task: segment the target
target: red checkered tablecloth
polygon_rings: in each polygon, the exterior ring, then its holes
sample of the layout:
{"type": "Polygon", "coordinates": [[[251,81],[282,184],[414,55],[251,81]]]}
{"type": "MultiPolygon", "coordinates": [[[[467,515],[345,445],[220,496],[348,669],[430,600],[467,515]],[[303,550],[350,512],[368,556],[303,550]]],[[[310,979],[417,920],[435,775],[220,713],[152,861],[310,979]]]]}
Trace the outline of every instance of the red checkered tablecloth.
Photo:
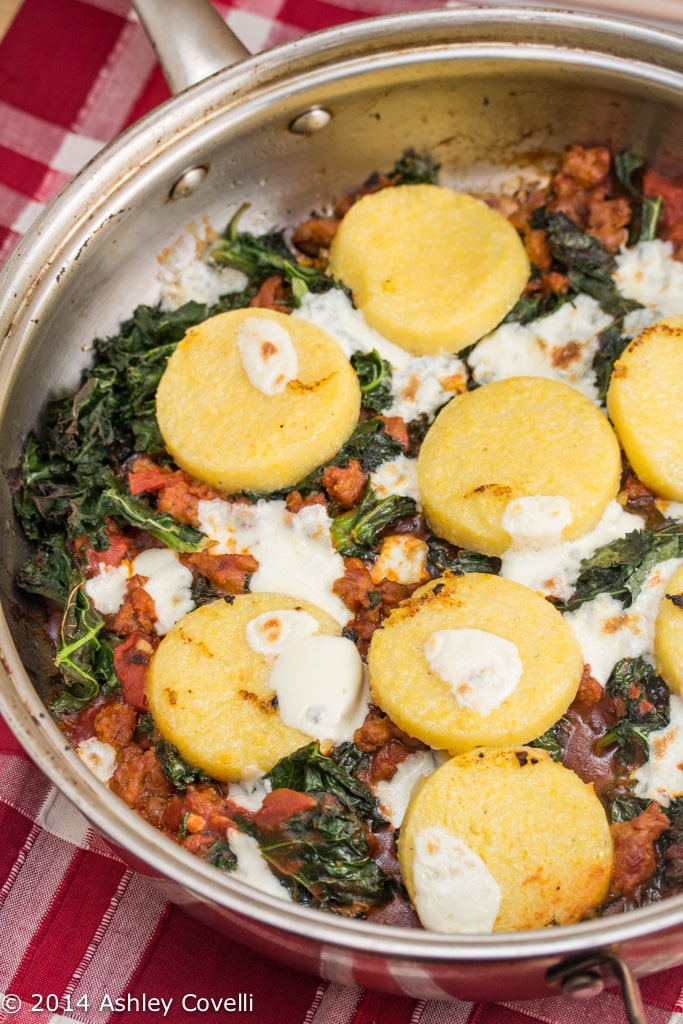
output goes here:
{"type": "MultiPolygon", "coordinates": [[[[119,1021],[248,1020],[254,1024],[582,1024],[588,1019],[617,1024],[626,1020],[619,994],[608,990],[588,1004],[561,998],[510,1004],[445,1003],[384,995],[318,980],[264,960],[209,930],[167,902],[146,879],[130,871],[28,758],[0,720],[0,1022],[108,1024],[119,1021]],[[242,1001],[221,1010],[210,1010],[211,1000],[240,997],[242,1001]]],[[[101,145],[169,95],[149,44],[125,0],[26,0],[0,47],[0,263],[4,262],[39,210],[101,145]]],[[[236,0],[215,6],[254,53],[307,32],[370,15],[438,6],[433,0],[236,0]]],[[[683,1024],[683,968],[645,979],[641,985],[649,1024],[683,1024]]]]}

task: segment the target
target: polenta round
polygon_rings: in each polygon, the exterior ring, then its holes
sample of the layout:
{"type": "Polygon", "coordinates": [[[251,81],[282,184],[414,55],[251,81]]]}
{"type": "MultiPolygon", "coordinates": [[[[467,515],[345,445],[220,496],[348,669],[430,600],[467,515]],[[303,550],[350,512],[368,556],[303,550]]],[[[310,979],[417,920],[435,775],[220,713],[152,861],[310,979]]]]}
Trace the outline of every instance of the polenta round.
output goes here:
{"type": "Polygon", "coordinates": [[[249,308],[219,314],[190,329],[171,356],[157,390],[156,411],[161,435],[177,465],[198,479],[230,494],[245,490],[264,493],[292,486],[335,454],[351,434],[357,423],[361,399],[357,376],[339,346],[317,326],[270,310],[249,308]],[[280,390],[267,394],[253,383],[241,345],[245,332],[258,340],[261,331],[264,341],[257,354],[257,374],[267,377],[269,359],[275,347],[269,337],[275,333],[286,340],[293,357],[293,376],[283,375],[280,390]]]}
{"type": "Polygon", "coordinates": [[[677,315],[661,321],[647,328],[629,344],[615,364],[607,395],[607,408],[618,436],[631,465],[640,480],[662,497],[678,501],[683,500],[683,448],[678,420],[683,401],[683,315],[677,315]]]}
{"type": "Polygon", "coordinates": [[[318,621],[318,634],[339,636],[342,628],[330,615],[308,602],[280,594],[241,594],[230,602],[222,599],[200,606],[179,620],[162,640],[150,663],[147,680],[147,701],[158,729],[189,763],[221,781],[231,781],[268,771],[281,758],[310,742],[311,737],[284,724],[277,710],[274,690],[268,685],[273,656],[256,652],[247,641],[248,624],[265,613],[283,610],[302,610],[318,621]]]}
{"type": "Polygon", "coordinates": [[[679,696],[683,696],[683,565],[673,573],[667,583],[665,594],[662,598],[655,618],[654,643],[655,667],[657,672],[664,680],[670,690],[679,696]]]}
{"type": "Polygon", "coordinates": [[[434,748],[460,753],[481,745],[498,746],[528,742],[543,733],[562,716],[577,692],[583,669],[583,656],[573,632],[558,610],[540,595],[521,584],[490,574],[471,573],[460,576],[447,576],[420,588],[393,611],[373,634],[367,659],[372,697],[401,729],[434,748]],[[433,657],[434,640],[446,638],[442,651],[446,658],[433,657]]]}
{"type": "Polygon", "coordinates": [[[591,784],[584,784],[574,772],[554,762],[546,751],[520,745],[502,749],[479,748],[451,759],[425,779],[411,799],[398,839],[399,861],[404,881],[424,926],[444,932],[473,931],[514,931],[575,923],[606,898],[612,869],[613,850],[608,821],[591,784]]]}
{"type": "Polygon", "coordinates": [[[418,457],[418,484],[424,511],[433,530],[452,543],[491,555],[502,555],[511,544],[511,536],[501,523],[510,502],[526,496],[566,501],[570,520],[557,539],[572,540],[595,528],[608,502],[617,495],[621,473],[621,456],[617,438],[605,416],[589,400],[567,384],[539,377],[518,377],[495,382],[455,397],[440,413],[427,434],[418,457]]]}
{"type": "Polygon", "coordinates": [[[344,216],[330,249],[330,267],[334,277],[352,290],[354,301],[370,325],[395,344],[417,355],[456,351],[472,343],[494,328],[517,302],[530,274],[529,260],[518,233],[504,216],[473,196],[436,185],[418,184],[380,190],[359,199],[344,216]]]}

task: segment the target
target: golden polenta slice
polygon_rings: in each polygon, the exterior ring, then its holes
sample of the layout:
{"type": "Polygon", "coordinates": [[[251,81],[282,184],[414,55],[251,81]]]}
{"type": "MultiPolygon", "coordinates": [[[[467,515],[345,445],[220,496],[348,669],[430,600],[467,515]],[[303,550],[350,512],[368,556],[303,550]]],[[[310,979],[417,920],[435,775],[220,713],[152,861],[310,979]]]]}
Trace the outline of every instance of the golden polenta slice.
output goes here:
{"type": "Polygon", "coordinates": [[[480,748],[451,759],[426,778],[410,801],[399,838],[399,860],[405,884],[424,926],[441,931],[514,931],[575,923],[606,898],[612,869],[613,851],[607,818],[591,784],[584,784],[574,772],[552,761],[548,752],[520,745],[502,749],[480,748]]]}
{"type": "Polygon", "coordinates": [[[148,674],[147,699],[157,727],[188,762],[220,780],[233,781],[267,771],[279,760],[310,741],[310,737],[282,723],[269,681],[273,655],[255,652],[248,640],[247,629],[250,622],[265,614],[288,610],[305,612],[318,622],[318,634],[339,635],[342,627],[329,615],[310,603],[281,594],[260,593],[239,595],[230,603],[222,599],[200,606],[179,620],[162,640],[150,663],[148,674]]]}
{"type": "Polygon", "coordinates": [[[607,408],[618,436],[631,465],[642,482],[663,497],[679,501],[683,500],[683,448],[679,423],[683,399],[683,314],[663,320],[647,328],[629,344],[615,364],[607,395],[607,408]]]}
{"type": "MultiPolygon", "coordinates": [[[[557,539],[572,540],[595,528],[608,502],[617,495],[621,471],[620,447],[612,427],[597,407],[569,385],[540,377],[518,377],[496,382],[455,397],[441,412],[426,435],[418,459],[418,485],[424,510],[433,531],[455,544],[493,555],[501,555],[512,542],[502,520],[512,500],[523,498],[553,499],[564,503],[567,521],[557,539]]],[[[549,524],[538,523],[541,534],[549,524]]]]}
{"type": "Polygon", "coordinates": [[[665,595],[660,602],[655,621],[654,648],[656,671],[664,680],[671,691],[679,696],[683,695],[683,566],[675,571],[667,583],[665,595]]]}
{"type": "Polygon", "coordinates": [[[365,196],[355,203],[343,218],[330,250],[330,266],[334,277],[351,289],[354,300],[369,324],[394,343],[416,354],[455,352],[491,331],[516,303],[529,277],[530,265],[518,233],[505,217],[475,197],[436,185],[420,184],[385,189],[365,196]]]}
{"type": "Polygon", "coordinates": [[[583,669],[582,653],[572,629],[553,605],[528,587],[505,578],[481,573],[471,573],[460,576],[450,575],[419,588],[387,617],[382,627],[374,632],[369,649],[368,664],[372,697],[401,729],[435,748],[458,754],[480,745],[500,746],[528,742],[543,733],[562,716],[577,692],[583,669]]]}
{"type": "Polygon", "coordinates": [[[219,314],[190,329],[169,360],[158,388],[155,404],[159,426],[168,449],[180,467],[211,486],[232,493],[244,490],[266,492],[291,486],[334,455],[352,433],[360,411],[360,391],[356,374],[338,344],[315,325],[270,310],[249,308],[219,314]]]}

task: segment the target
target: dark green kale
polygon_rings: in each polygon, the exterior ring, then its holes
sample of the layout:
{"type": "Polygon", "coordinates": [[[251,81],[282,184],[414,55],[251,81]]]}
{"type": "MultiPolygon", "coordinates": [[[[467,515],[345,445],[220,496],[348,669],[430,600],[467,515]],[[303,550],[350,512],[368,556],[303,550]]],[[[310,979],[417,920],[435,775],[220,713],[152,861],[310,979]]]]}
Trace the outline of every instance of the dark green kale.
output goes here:
{"type": "Polygon", "coordinates": [[[530,746],[546,750],[555,762],[562,763],[565,755],[565,752],[570,730],[569,722],[565,718],[561,718],[543,734],[528,744],[530,746]]]}
{"type": "Polygon", "coordinates": [[[369,483],[359,506],[334,518],[330,528],[332,542],[339,553],[345,556],[362,558],[371,555],[383,530],[401,520],[415,515],[417,508],[415,500],[409,497],[395,494],[382,499],[377,499],[369,483]]]}
{"type": "Polygon", "coordinates": [[[362,397],[362,405],[379,413],[391,404],[393,397],[391,391],[392,369],[390,363],[382,358],[377,351],[373,351],[367,354],[358,351],[352,355],[350,361],[357,375],[362,397]]]}
{"type": "MultiPolygon", "coordinates": [[[[142,451],[156,453],[163,447],[154,415],[154,395],[168,358],[187,328],[226,308],[226,302],[238,301],[232,297],[213,306],[192,302],[172,312],[145,306],[138,307],[132,318],[123,324],[117,337],[95,341],[95,364],[86,371],[76,394],[54,400],[47,409],[44,430],[28,437],[18,469],[14,501],[16,513],[28,538],[39,545],[35,559],[20,573],[20,583],[63,604],[67,595],[65,590],[64,555],[76,537],[87,536],[95,547],[104,551],[110,546],[103,519],[103,493],[113,482],[112,464],[120,466],[131,454],[142,451]]],[[[132,504],[125,513],[119,500],[114,514],[128,522],[132,504]]],[[[186,527],[178,535],[182,543],[187,543],[186,527]]],[[[157,521],[156,526],[166,531],[170,524],[157,521]]]]}
{"type": "Polygon", "coordinates": [[[101,635],[104,629],[104,620],[91,603],[83,587],[83,580],[77,577],[71,586],[62,618],[55,662],[62,675],[61,687],[50,703],[50,710],[56,714],[70,714],[78,712],[87,705],[101,692],[109,692],[120,686],[114,670],[112,644],[101,635]]]}
{"type": "Polygon", "coordinates": [[[591,556],[583,560],[573,596],[563,605],[563,610],[572,610],[606,592],[629,607],[641,591],[647,577],[657,563],[672,558],[683,556],[683,534],[679,524],[665,519],[661,529],[634,531],[597,549],[591,556]]]}
{"type": "Polygon", "coordinates": [[[550,292],[546,294],[540,292],[532,295],[522,295],[515,305],[502,322],[517,322],[523,325],[540,318],[551,315],[562,305],[569,300],[569,296],[558,292],[550,292]]]}
{"type": "Polygon", "coordinates": [[[208,780],[208,776],[200,769],[191,766],[183,759],[176,747],[169,742],[159,738],[153,746],[165,777],[179,790],[185,789],[191,783],[208,780]]]}
{"type": "Polygon", "coordinates": [[[383,824],[384,820],[378,811],[376,798],[365,784],[355,777],[353,773],[366,760],[353,744],[346,744],[339,748],[335,759],[322,754],[318,742],[314,741],[277,762],[266,776],[274,790],[284,788],[302,792],[324,792],[333,793],[343,805],[363,820],[369,820],[376,824],[383,824]]]}
{"type": "Polygon", "coordinates": [[[122,520],[126,524],[146,532],[173,550],[180,553],[188,553],[198,550],[204,539],[204,535],[190,526],[180,524],[167,514],[158,514],[146,503],[125,493],[113,484],[102,492],[98,505],[100,516],[112,516],[122,520]]]}
{"type": "Polygon", "coordinates": [[[606,396],[614,366],[631,339],[623,334],[623,320],[615,320],[606,329],[599,334],[599,347],[593,359],[592,368],[595,374],[596,382],[600,399],[604,401],[606,396]]]}
{"type": "Polygon", "coordinates": [[[608,730],[595,745],[601,751],[616,743],[618,748],[619,758],[625,765],[636,766],[648,760],[648,736],[650,732],[665,728],[669,723],[670,716],[668,688],[649,663],[642,657],[621,659],[615,666],[606,685],[607,693],[623,702],[624,714],[615,725],[608,730]]]}
{"type": "Polygon", "coordinates": [[[615,173],[620,183],[629,196],[636,201],[633,220],[629,234],[628,245],[634,245],[640,241],[649,241],[655,239],[657,235],[657,230],[663,207],[662,197],[645,197],[642,192],[642,174],[645,164],[645,160],[628,151],[615,156],[614,163],[615,173]]]}
{"type": "Polygon", "coordinates": [[[641,307],[639,303],[621,296],[612,277],[612,273],[616,268],[616,259],[597,238],[583,231],[563,212],[548,212],[544,206],[534,211],[530,220],[532,227],[544,230],[553,259],[569,280],[573,294],[585,293],[593,297],[607,314],[621,320],[628,312],[641,307]]]}
{"type": "Polygon", "coordinates": [[[411,147],[397,160],[389,177],[396,178],[394,185],[413,184],[438,184],[439,165],[434,162],[432,156],[428,154],[420,156],[411,147]]]}
{"type": "Polygon", "coordinates": [[[637,817],[646,810],[651,802],[650,800],[636,797],[630,793],[619,793],[614,795],[602,793],[602,798],[605,805],[610,823],[625,822],[637,817]]]}
{"type": "Polygon", "coordinates": [[[309,792],[309,805],[281,822],[274,835],[271,827],[266,834],[258,830],[258,815],[254,825],[244,824],[244,831],[254,835],[266,860],[297,902],[365,917],[369,908],[385,903],[395,886],[372,857],[365,825],[355,814],[331,792],[309,792]]]}
{"type": "Polygon", "coordinates": [[[217,839],[206,851],[203,855],[203,859],[218,869],[228,872],[233,872],[237,866],[237,859],[230,846],[227,839],[217,839]]]}
{"type": "Polygon", "coordinates": [[[447,571],[459,575],[471,572],[479,572],[493,574],[498,574],[502,564],[501,559],[495,556],[489,556],[462,548],[458,548],[441,539],[431,536],[427,540],[426,568],[432,578],[441,577],[447,571]]]}
{"type": "Polygon", "coordinates": [[[403,447],[388,434],[381,419],[377,418],[372,418],[360,422],[355,429],[349,439],[341,448],[335,457],[330,461],[329,465],[347,466],[352,459],[357,460],[365,473],[371,473],[386,461],[391,460],[404,453],[403,447]]]}
{"type": "Polygon", "coordinates": [[[256,289],[270,276],[281,275],[291,294],[292,305],[298,306],[306,293],[326,291],[334,286],[334,280],[321,268],[300,262],[285,240],[283,231],[276,231],[260,236],[238,230],[239,222],[250,204],[242,204],[228,224],[220,241],[211,249],[210,257],[218,265],[229,266],[242,271],[247,275],[251,286],[256,289]]]}

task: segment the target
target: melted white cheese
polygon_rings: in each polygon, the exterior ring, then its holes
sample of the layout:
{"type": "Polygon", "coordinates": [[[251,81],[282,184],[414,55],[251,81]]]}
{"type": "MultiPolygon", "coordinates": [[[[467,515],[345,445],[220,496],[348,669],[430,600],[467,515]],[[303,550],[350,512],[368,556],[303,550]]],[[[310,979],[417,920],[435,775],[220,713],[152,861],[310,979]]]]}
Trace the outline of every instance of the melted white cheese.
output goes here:
{"type": "Polygon", "coordinates": [[[370,574],[374,583],[378,584],[384,579],[407,585],[426,582],[430,577],[426,567],[426,559],[428,550],[426,542],[411,535],[398,534],[385,537],[381,544],[379,555],[370,570],[370,574]]]}
{"type": "Polygon", "coordinates": [[[143,587],[154,600],[156,612],[156,630],[159,635],[163,635],[184,615],[195,607],[191,594],[192,574],[180,561],[177,555],[171,549],[155,549],[144,550],[134,560],[132,564],[133,574],[146,577],[143,587]]]}
{"type": "Polygon", "coordinates": [[[431,750],[414,752],[398,765],[396,772],[391,779],[378,781],[372,787],[373,792],[378,800],[382,814],[395,828],[399,828],[402,822],[415,786],[421,779],[429,775],[449,757],[448,753],[431,750]]]}
{"type": "Polygon", "coordinates": [[[252,837],[231,827],[227,833],[227,841],[237,860],[237,865],[233,873],[234,877],[263,892],[287,900],[292,900],[289,892],[278,880],[270,870],[260,851],[257,841],[252,837]]]}
{"type": "Polygon", "coordinates": [[[454,393],[465,390],[467,379],[465,364],[456,356],[444,354],[414,357],[389,341],[368,325],[361,311],[355,308],[344,291],[334,288],[324,293],[305,295],[301,307],[292,314],[316,324],[338,343],[349,359],[355,352],[369,353],[374,350],[391,365],[393,402],[383,413],[390,416],[400,416],[407,422],[423,414],[431,417],[438,409],[452,398],[454,393]]]}
{"type": "Polygon", "coordinates": [[[651,732],[648,737],[649,760],[632,773],[632,779],[636,782],[635,793],[638,797],[655,800],[667,807],[671,800],[683,796],[683,700],[673,693],[670,698],[670,723],[664,729],[651,732]]]}
{"type": "Polygon", "coordinates": [[[289,644],[315,633],[318,628],[318,622],[312,615],[302,609],[282,609],[263,613],[248,622],[245,631],[248,645],[256,653],[277,656],[289,644]]]}
{"type": "Polygon", "coordinates": [[[640,242],[632,248],[624,248],[616,257],[617,266],[613,278],[619,290],[624,296],[640,303],[645,308],[631,313],[625,318],[624,329],[629,336],[636,336],[646,327],[665,317],[683,313],[683,264],[673,259],[673,247],[671,242],[658,240],[640,242]]]}
{"type": "Polygon", "coordinates": [[[591,555],[598,547],[625,536],[630,532],[643,529],[643,521],[640,517],[626,512],[615,499],[608,503],[601,519],[594,530],[572,541],[565,541],[536,550],[511,546],[502,557],[501,575],[523,584],[548,596],[566,600],[570,597],[580,570],[581,561],[591,555]]]}
{"type": "Polygon", "coordinates": [[[468,358],[475,381],[481,385],[517,376],[529,376],[549,378],[569,384],[595,402],[598,397],[594,374],[591,365],[599,344],[598,333],[610,325],[612,318],[603,312],[598,303],[588,295],[578,295],[573,301],[564,303],[552,314],[523,325],[516,322],[503,324],[479,342],[468,358]]]}
{"type": "Polygon", "coordinates": [[[288,644],[275,660],[270,673],[269,684],[277,693],[279,714],[285,724],[321,741],[328,740],[336,744],[352,739],[354,731],[361,725],[367,714],[367,694],[363,664],[355,644],[344,636],[314,635],[288,644]]]}
{"type": "Polygon", "coordinates": [[[481,857],[459,838],[440,826],[432,826],[419,832],[416,838],[414,858],[412,863],[415,894],[415,907],[422,924],[426,929],[442,933],[491,933],[500,908],[501,890],[481,857]]]}
{"type": "Polygon", "coordinates": [[[117,753],[115,747],[108,743],[101,741],[94,736],[82,741],[76,748],[76,752],[81,759],[99,780],[106,783],[113,776],[116,765],[116,757],[117,753]]]}
{"type": "Polygon", "coordinates": [[[124,599],[128,580],[137,575],[144,578],[142,586],[154,601],[156,618],[155,628],[158,635],[164,635],[176,621],[195,607],[191,594],[192,574],[180,561],[176,553],[167,548],[150,548],[140,553],[133,561],[125,560],[117,567],[112,567],[100,562],[98,574],[86,581],[84,589],[98,611],[104,615],[112,615],[118,611],[124,599]]]}
{"type": "Polygon", "coordinates": [[[511,547],[518,550],[539,549],[560,543],[563,529],[574,521],[569,500],[562,496],[529,495],[517,498],[508,503],[501,519],[501,526],[511,537],[511,547]]]}
{"type": "Polygon", "coordinates": [[[239,782],[231,782],[228,786],[228,799],[247,810],[256,811],[260,808],[264,798],[273,789],[268,781],[260,776],[244,778],[239,782]]]}
{"type": "Polygon", "coordinates": [[[592,675],[600,684],[605,685],[616,663],[626,657],[632,658],[642,656],[653,664],[654,626],[659,605],[664,596],[668,580],[674,571],[683,563],[683,558],[667,559],[655,566],[646,579],[641,591],[631,606],[627,608],[609,594],[603,593],[595,599],[564,615],[576,635],[586,663],[590,665],[592,675]]]}
{"type": "Polygon", "coordinates": [[[237,335],[237,342],[243,368],[251,384],[264,395],[273,396],[282,392],[290,381],[296,378],[298,370],[298,358],[289,332],[277,322],[266,318],[250,317],[241,322],[237,335]]]}
{"type": "Polygon", "coordinates": [[[521,679],[523,668],[517,648],[511,641],[486,631],[474,628],[436,630],[424,644],[425,655],[431,669],[450,685],[457,704],[484,716],[489,714],[511,696],[521,679]]]}
{"type": "Polygon", "coordinates": [[[419,492],[417,478],[417,460],[400,454],[395,459],[384,462],[370,475],[370,484],[376,496],[381,499],[396,494],[413,498],[419,506],[419,492]]]}
{"type": "Polygon", "coordinates": [[[287,511],[284,501],[259,501],[254,505],[226,502],[220,499],[198,502],[199,527],[215,544],[210,550],[215,553],[250,553],[259,561],[259,568],[251,578],[251,591],[281,593],[308,600],[329,613],[342,625],[350,619],[350,612],[332,590],[334,582],[345,574],[343,560],[333,547],[330,536],[330,518],[322,505],[305,506],[297,514],[287,511]]]}

